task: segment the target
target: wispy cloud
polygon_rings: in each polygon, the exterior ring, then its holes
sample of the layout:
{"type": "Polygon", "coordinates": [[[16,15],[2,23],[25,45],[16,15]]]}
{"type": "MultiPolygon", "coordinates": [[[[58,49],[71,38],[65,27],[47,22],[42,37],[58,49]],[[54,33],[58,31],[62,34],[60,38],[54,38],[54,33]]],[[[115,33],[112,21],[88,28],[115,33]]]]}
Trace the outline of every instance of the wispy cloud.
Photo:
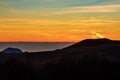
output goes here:
{"type": "MultiPolygon", "coordinates": [[[[78,26],[79,24],[80,27],[84,27],[84,25],[91,25],[95,24],[98,25],[102,25],[111,23],[112,25],[112,23],[115,24],[113,23],[118,24],[120,23],[120,21],[111,20],[107,19],[103,19],[95,18],[84,20],[66,20],[68,21],[62,20],[58,20],[44,19],[28,19],[30,18],[26,19],[20,19],[16,18],[18,19],[14,18],[0,18],[0,24],[3,25],[1,24],[8,25],[13,25],[22,26],[20,25],[29,26],[33,26],[31,27],[36,26],[47,26],[52,27],[50,26],[54,27],[52,26],[58,26],[56,27],[60,26],[64,28],[64,26],[68,27],[73,26],[78,26]]],[[[78,32],[74,30],[74,31],[71,32],[78,32]]]]}
{"type": "Polygon", "coordinates": [[[94,31],[90,31],[90,33],[91,33],[93,38],[105,38],[103,37],[105,36],[100,33],[94,31]]]}
{"type": "Polygon", "coordinates": [[[0,5],[10,5],[11,3],[0,1],[0,5]]]}
{"type": "Polygon", "coordinates": [[[111,12],[119,12],[120,10],[120,5],[105,5],[103,6],[87,6],[73,7],[69,7],[65,8],[67,7],[63,8],[44,8],[40,9],[42,8],[30,9],[21,9],[7,8],[3,7],[2,9],[4,12],[8,12],[9,13],[23,15],[24,14],[31,17],[31,16],[35,16],[42,17],[40,16],[45,17],[56,16],[64,14],[71,14],[86,13],[102,13],[106,12],[104,13],[111,12]]]}
{"type": "Polygon", "coordinates": [[[30,14],[32,12],[28,10],[20,10],[12,9],[8,9],[9,12],[14,13],[18,13],[22,14],[20,13],[25,14],[30,14]]]}
{"type": "Polygon", "coordinates": [[[72,7],[61,9],[58,11],[54,11],[53,14],[71,14],[75,13],[88,12],[115,12],[120,11],[120,5],[107,5],[103,6],[88,6],[76,7],[72,7]]]}

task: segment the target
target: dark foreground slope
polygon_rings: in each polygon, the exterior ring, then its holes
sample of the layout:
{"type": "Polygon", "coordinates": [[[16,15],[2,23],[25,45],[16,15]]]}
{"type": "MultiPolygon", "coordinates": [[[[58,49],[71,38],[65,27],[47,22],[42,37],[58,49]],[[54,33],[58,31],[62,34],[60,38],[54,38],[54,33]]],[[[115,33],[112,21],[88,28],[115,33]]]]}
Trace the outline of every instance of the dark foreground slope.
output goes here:
{"type": "Polygon", "coordinates": [[[67,80],[71,79],[86,80],[91,80],[89,79],[96,80],[106,80],[111,79],[113,80],[120,79],[120,41],[114,41],[107,39],[87,39],[89,40],[84,40],[73,45],[59,50],[44,52],[29,53],[19,54],[14,54],[10,55],[2,54],[0,56],[0,64],[1,62],[0,69],[0,80],[14,80],[12,79],[19,80],[43,80],[51,80],[49,79],[56,80],[67,80]]]}

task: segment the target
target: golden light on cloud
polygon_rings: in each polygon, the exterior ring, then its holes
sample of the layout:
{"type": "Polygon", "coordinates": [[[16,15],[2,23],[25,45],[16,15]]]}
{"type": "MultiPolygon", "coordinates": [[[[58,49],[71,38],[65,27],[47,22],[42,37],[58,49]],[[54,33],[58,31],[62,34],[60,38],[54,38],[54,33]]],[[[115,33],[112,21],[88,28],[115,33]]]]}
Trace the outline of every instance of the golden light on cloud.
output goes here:
{"type": "Polygon", "coordinates": [[[0,0],[0,42],[16,42],[20,41],[27,42],[77,42],[84,39],[93,38],[93,39],[106,37],[110,39],[119,40],[120,38],[120,11],[120,0],[15,0],[17,1],[11,0],[0,0]]]}
{"type": "Polygon", "coordinates": [[[103,35],[99,33],[94,31],[90,31],[90,32],[93,36],[91,37],[96,38],[105,38],[104,35],[103,35]]]}
{"type": "Polygon", "coordinates": [[[120,36],[120,25],[119,21],[115,20],[108,19],[108,18],[106,19],[98,17],[93,17],[89,19],[76,19],[72,18],[69,20],[63,20],[39,19],[27,19],[5,18],[0,18],[0,42],[15,42],[19,41],[30,42],[77,42],[84,39],[91,38],[95,39],[96,38],[104,38],[104,36],[107,36],[107,38],[114,39],[120,39],[119,34],[120,36]],[[117,27],[114,27],[115,26],[117,27]]]}

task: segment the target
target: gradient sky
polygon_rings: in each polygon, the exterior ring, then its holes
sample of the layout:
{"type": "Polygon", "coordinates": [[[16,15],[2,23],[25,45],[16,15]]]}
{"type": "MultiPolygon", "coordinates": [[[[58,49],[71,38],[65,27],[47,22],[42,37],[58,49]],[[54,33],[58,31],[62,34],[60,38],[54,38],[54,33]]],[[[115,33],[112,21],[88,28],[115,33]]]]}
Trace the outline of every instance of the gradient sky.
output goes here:
{"type": "Polygon", "coordinates": [[[91,38],[104,38],[116,39],[116,40],[120,39],[120,0],[0,0],[0,40],[1,42],[5,42],[5,41],[9,42],[16,41],[14,42],[21,41],[27,41],[32,42],[30,41],[39,42],[76,42],[84,39],[91,38]]]}

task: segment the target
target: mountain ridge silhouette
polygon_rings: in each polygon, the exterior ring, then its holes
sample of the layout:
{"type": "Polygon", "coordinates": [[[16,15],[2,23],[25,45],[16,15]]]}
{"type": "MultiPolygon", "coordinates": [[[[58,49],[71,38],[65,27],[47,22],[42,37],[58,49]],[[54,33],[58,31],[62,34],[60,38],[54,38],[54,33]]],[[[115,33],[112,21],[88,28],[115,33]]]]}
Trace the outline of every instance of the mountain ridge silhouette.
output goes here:
{"type": "Polygon", "coordinates": [[[107,39],[108,38],[102,38],[98,39],[86,39],[76,43],[70,46],[63,48],[64,49],[74,48],[81,47],[93,47],[102,45],[111,44],[115,44],[120,43],[120,41],[107,39]]]}
{"type": "Polygon", "coordinates": [[[120,73],[119,75],[120,69],[120,41],[114,40],[110,40],[105,38],[103,39],[87,39],[79,42],[70,46],[66,47],[62,49],[52,51],[38,52],[28,52],[21,54],[0,54],[0,68],[1,70],[0,75],[1,73],[0,78],[2,80],[35,80],[51,80],[49,79],[56,80],[67,80],[71,79],[88,80],[92,79],[93,80],[106,80],[110,79],[111,80],[120,79],[120,73]],[[16,75],[14,78],[13,75],[16,75]],[[16,77],[17,75],[17,79],[16,77]]]}

